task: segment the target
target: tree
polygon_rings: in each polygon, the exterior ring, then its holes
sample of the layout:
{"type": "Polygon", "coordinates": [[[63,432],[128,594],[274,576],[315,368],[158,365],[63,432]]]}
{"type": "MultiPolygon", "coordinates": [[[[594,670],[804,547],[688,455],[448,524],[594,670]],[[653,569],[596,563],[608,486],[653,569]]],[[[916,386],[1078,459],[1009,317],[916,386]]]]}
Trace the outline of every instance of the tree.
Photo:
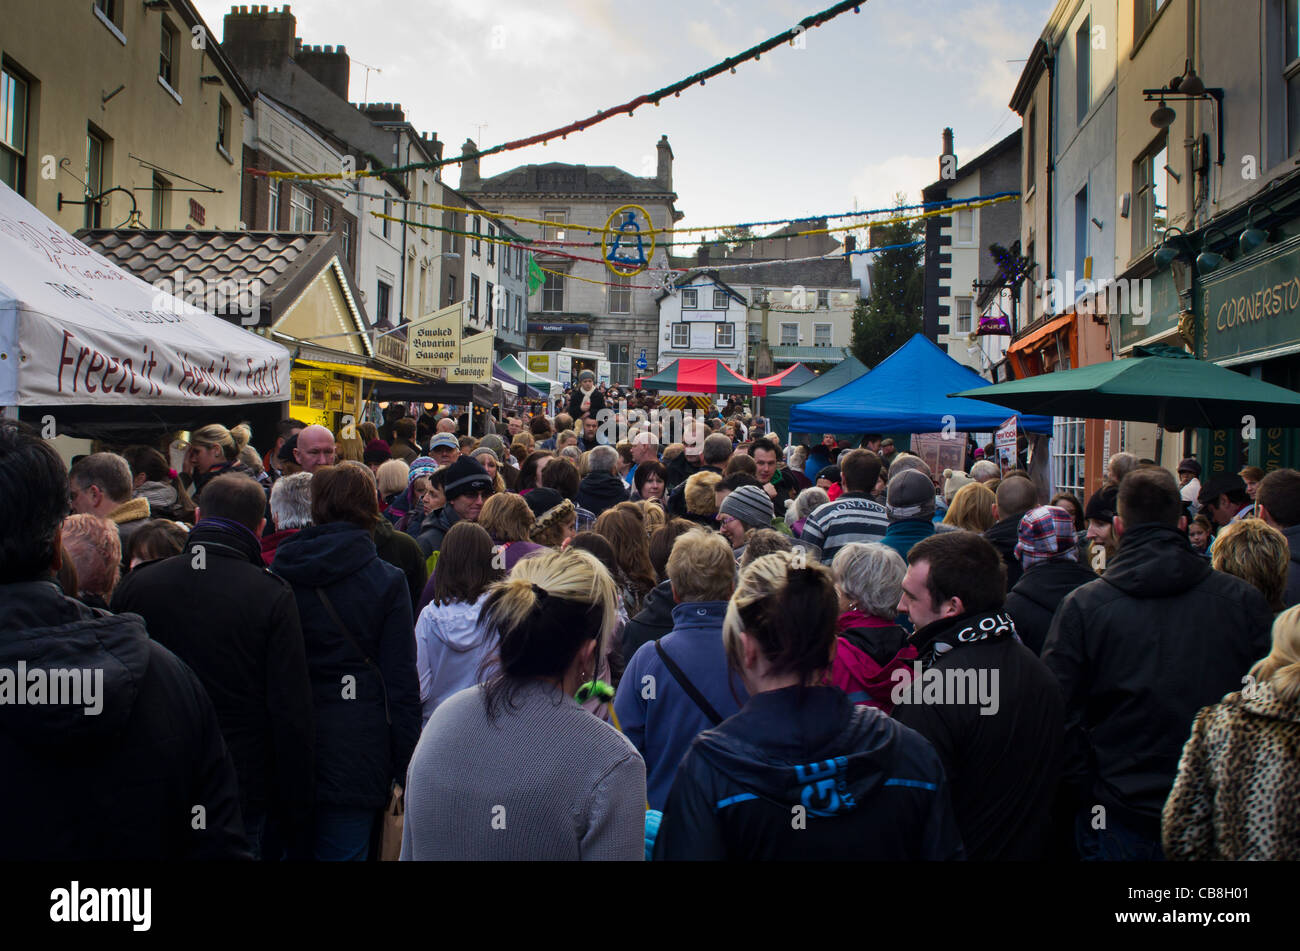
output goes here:
{"type": "MultiPolygon", "coordinates": [[[[858,302],[853,317],[852,353],[868,367],[874,367],[900,347],[914,334],[921,331],[924,296],[923,246],[895,248],[872,255],[870,299],[858,302]]],[[[906,244],[919,240],[923,234],[923,225],[917,221],[909,221],[871,228],[871,246],[890,246],[906,244]]],[[[906,197],[901,194],[896,197],[896,206],[906,204],[906,197]]]]}
{"type": "Polygon", "coordinates": [[[722,229],[715,239],[727,243],[720,246],[727,254],[733,254],[742,249],[752,242],[744,239],[750,239],[755,237],[754,233],[750,227],[746,225],[741,227],[732,226],[722,229]]]}

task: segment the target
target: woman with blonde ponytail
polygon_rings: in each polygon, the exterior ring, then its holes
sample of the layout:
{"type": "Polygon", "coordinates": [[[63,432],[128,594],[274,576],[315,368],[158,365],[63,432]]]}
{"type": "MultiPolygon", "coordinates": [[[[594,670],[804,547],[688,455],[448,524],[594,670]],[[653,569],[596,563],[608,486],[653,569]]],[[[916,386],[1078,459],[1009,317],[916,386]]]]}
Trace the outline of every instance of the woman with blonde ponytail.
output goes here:
{"type": "Polygon", "coordinates": [[[645,766],[635,747],[615,729],[583,709],[574,698],[593,675],[616,621],[616,590],[608,571],[588,552],[572,549],[537,553],[517,563],[510,577],[491,586],[482,610],[482,623],[500,636],[491,680],[452,695],[432,711],[409,767],[401,858],[405,860],[641,860],[644,854],[645,766]]]}
{"type": "Polygon", "coordinates": [[[1300,860],[1300,605],[1280,613],[1272,626],[1272,651],[1243,678],[1243,688],[1197,714],[1180,762],[1178,774],[1161,816],[1164,857],[1188,860],[1300,860]]]}
{"type": "Polygon", "coordinates": [[[676,774],[655,842],[654,858],[676,860],[941,860],[962,858],[964,853],[941,763],[932,745],[876,708],[856,704],[838,687],[822,684],[835,652],[839,599],[830,570],[805,558],[802,552],[777,552],[757,558],[742,573],[723,622],[722,641],[731,669],[739,674],[750,697],[739,712],[696,737],[676,774]]]}
{"type": "Polygon", "coordinates": [[[191,499],[197,503],[203,486],[216,476],[230,472],[242,474],[255,479],[257,475],[239,459],[241,451],[250,443],[251,431],[247,424],[239,424],[231,430],[220,424],[210,424],[191,433],[183,471],[192,481],[191,499]]]}

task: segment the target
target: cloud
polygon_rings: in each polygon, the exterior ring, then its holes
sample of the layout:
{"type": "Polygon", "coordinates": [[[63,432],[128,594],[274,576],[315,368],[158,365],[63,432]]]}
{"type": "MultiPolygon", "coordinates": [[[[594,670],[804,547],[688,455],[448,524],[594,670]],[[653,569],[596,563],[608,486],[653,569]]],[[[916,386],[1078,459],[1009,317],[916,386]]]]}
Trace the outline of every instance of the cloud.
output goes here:
{"type": "Polygon", "coordinates": [[[906,195],[908,204],[919,202],[921,190],[938,178],[937,155],[921,157],[907,155],[890,157],[883,161],[863,166],[850,180],[850,189],[861,208],[886,208],[895,205],[895,197],[900,191],[906,195]]]}

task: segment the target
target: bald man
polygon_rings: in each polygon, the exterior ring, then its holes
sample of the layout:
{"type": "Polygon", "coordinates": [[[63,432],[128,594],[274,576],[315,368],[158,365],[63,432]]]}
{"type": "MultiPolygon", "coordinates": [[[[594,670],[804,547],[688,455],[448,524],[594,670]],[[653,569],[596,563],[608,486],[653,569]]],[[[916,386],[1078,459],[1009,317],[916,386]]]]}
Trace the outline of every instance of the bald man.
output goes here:
{"type": "Polygon", "coordinates": [[[1015,552],[1020,518],[1030,509],[1038,504],[1038,488],[1028,477],[1018,473],[1011,473],[999,483],[993,508],[995,523],[983,536],[997,548],[1007,568],[1006,585],[1008,592],[1019,579],[1023,570],[1019,559],[1015,552]]]}
{"type": "Polygon", "coordinates": [[[437,421],[436,428],[436,433],[455,433],[457,428],[456,421],[449,417],[444,416],[437,421]]]}
{"type": "Polygon", "coordinates": [[[314,472],[318,467],[334,465],[336,459],[335,440],[331,430],[319,425],[312,425],[304,429],[298,434],[297,445],[294,450],[294,457],[304,472],[314,472]]]}

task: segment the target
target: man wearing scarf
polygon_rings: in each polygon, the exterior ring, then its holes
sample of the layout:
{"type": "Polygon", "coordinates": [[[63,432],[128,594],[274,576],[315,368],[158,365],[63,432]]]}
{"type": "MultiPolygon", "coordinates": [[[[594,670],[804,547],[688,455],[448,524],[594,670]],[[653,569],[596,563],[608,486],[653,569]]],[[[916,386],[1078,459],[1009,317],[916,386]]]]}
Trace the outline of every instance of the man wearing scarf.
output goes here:
{"type": "Polygon", "coordinates": [[[172,651],[194,671],[210,697],[239,781],[240,804],[251,851],[259,858],[268,823],[279,832],[279,841],[294,851],[305,842],[313,799],[314,710],[299,616],[292,587],[263,566],[260,541],[267,498],[258,483],[240,474],[219,475],[206,484],[196,523],[181,554],[146,565],[131,573],[117,588],[111,605],[114,614],[129,612],[143,616],[150,637],[172,651]]]}
{"type": "Polygon", "coordinates": [[[1020,641],[1010,616],[1003,611],[1006,570],[998,551],[984,538],[971,532],[948,532],[920,540],[911,548],[898,611],[908,615],[915,628],[909,642],[918,652],[910,682],[902,676],[894,692],[894,718],[925,736],[938,752],[951,786],[956,814],[968,857],[974,860],[1039,860],[1048,856],[1051,847],[1052,807],[1062,768],[1064,725],[1063,705],[1057,683],[1043,663],[1020,641]]]}
{"type": "Polygon", "coordinates": [[[579,384],[572,392],[570,397],[569,414],[575,421],[588,416],[594,419],[599,419],[599,413],[606,408],[604,396],[596,387],[595,375],[589,370],[583,370],[579,376],[579,384]]]}

